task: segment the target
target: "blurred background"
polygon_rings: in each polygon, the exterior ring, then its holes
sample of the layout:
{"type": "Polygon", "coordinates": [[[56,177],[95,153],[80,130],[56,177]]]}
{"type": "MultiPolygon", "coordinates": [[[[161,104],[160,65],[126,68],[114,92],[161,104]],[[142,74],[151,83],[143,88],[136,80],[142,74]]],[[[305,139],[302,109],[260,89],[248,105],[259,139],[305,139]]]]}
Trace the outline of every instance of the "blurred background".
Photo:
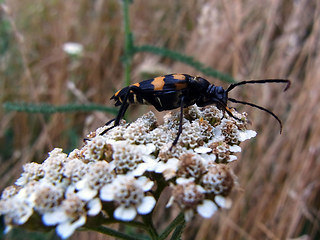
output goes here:
{"type": "MultiPolygon", "coordinates": [[[[234,166],[239,185],[232,195],[233,207],[229,210],[219,212],[209,219],[196,218],[193,223],[187,225],[183,239],[320,239],[320,39],[320,0],[268,0],[264,1],[248,0],[147,0],[134,0],[130,7],[130,24],[136,45],[148,44],[177,51],[193,57],[207,66],[229,74],[238,81],[251,79],[284,78],[292,80],[292,87],[285,93],[281,84],[242,86],[232,92],[232,97],[257,104],[270,109],[283,121],[283,132],[280,136],[278,123],[269,115],[256,109],[236,106],[239,111],[247,111],[252,124],[250,128],[258,132],[256,139],[242,145],[243,150],[234,166]]],[[[113,115],[100,112],[79,112],[44,114],[33,114],[6,110],[2,107],[4,102],[63,105],[71,103],[84,104],[93,103],[114,106],[109,99],[116,90],[124,86],[123,54],[124,50],[123,5],[121,0],[23,0],[1,1],[0,14],[0,190],[14,183],[21,173],[23,164],[31,161],[42,162],[53,147],[61,147],[67,152],[80,147],[84,136],[110,119],[113,115]],[[65,43],[78,43],[84,49],[79,53],[71,55],[64,50],[65,43]]],[[[138,82],[148,77],[177,72],[203,76],[211,82],[225,87],[229,84],[207,76],[184,64],[149,53],[136,53],[132,60],[131,82],[138,82]]],[[[22,231],[3,238],[12,239],[38,239],[39,235],[22,231]]],[[[70,239],[109,239],[102,235],[94,233],[77,233],[70,239]]],[[[147,111],[146,106],[131,108],[129,119],[134,119],[147,111]]],[[[159,207],[157,215],[160,230],[163,216],[159,207]]],[[[49,234],[41,235],[41,239],[56,239],[49,234]]]]}

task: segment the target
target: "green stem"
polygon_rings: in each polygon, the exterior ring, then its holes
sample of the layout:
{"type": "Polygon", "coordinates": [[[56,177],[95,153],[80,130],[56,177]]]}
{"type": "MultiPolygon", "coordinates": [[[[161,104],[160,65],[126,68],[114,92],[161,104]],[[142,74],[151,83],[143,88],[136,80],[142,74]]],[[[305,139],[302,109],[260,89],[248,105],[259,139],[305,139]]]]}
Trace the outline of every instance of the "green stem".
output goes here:
{"type": "Polygon", "coordinates": [[[132,58],[133,48],[133,42],[132,35],[130,27],[129,7],[129,0],[123,0],[123,5],[124,25],[125,39],[124,48],[124,52],[125,58],[124,62],[125,80],[125,86],[131,85],[130,84],[131,62],[132,58]]]}
{"type": "Polygon", "coordinates": [[[92,221],[92,222],[88,224],[87,222],[87,226],[107,225],[112,224],[118,223],[120,224],[124,224],[124,223],[129,226],[137,228],[141,228],[147,232],[149,231],[148,225],[147,227],[146,224],[142,222],[136,221],[130,221],[126,222],[120,221],[116,219],[112,218],[106,218],[101,215],[97,216],[92,221]]]}
{"type": "Polygon", "coordinates": [[[175,51],[170,50],[166,48],[163,48],[150,45],[142,45],[140,46],[133,46],[134,48],[134,53],[139,52],[148,52],[166,57],[186,64],[209,76],[217,78],[223,81],[231,83],[235,83],[235,80],[229,75],[216,70],[210,67],[205,66],[200,62],[194,59],[193,57],[185,55],[175,51]]]}
{"type": "MultiPolygon", "coordinates": [[[[163,232],[158,239],[159,240],[163,240],[167,238],[169,234],[173,231],[173,229],[177,228],[175,232],[175,235],[178,235],[177,230],[181,231],[182,233],[183,227],[179,227],[179,225],[181,225],[183,226],[185,221],[184,218],[184,214],[182,213],[180,213],[171,223],[163,232]]],[[[180,234],[181,236],[181,233],[180,234]]]]}
{"type": "MultiPolygon", "coordinates": [[[[133,53],[133,48],[134,50],[132,31],[131,33],[130,25],[129,8],[130,0],[123,0],[123,5],[124,25],[125,38],[124,49],[124,71],[125,77],[124,75],[125,81],[125,86],[129,86],[131,82],[131,77],[130,79],[131,71],[131,65],[133,53]]],[[[124,117],[126,120],[129,112],[128,110],[127,110],[124,117]]]]}
{"type": "Polygon", "coordinates": [[[185,226],[185,222],[182,223],[176,227],[176,228],[172,235],[171,240],[180,240],[181,238],[182,233],[185,226]]]}
{"type": "Polygon", "coordinates": [[[118,111],[116,108],[107,107],[103,105],[93,104],[85,104],[87,105],[79,104],[69,104],[57,106],[50,104],[42,104],[20,103],[15,103],[7,102],[3,104],[4,109],[11,111],[25,112],[34,113],[50,114],[58,112],[87,111],[93,111],[97,110],[99,111],[103,111],[116,115],[118,111]]]}
{"type": "Polygon", "coordinates": [[[158,240],[159,238],[158,234],[153,224],[152,217],[152,211],[150,214],[142,216],[143,221],[144,223],[148,228],[148,232],[152,239],[154,240],[158,240]]]}
{"type": "Polygon", "coordinates": [[[153,195],[158,202],[158,198],[159,199],[161,194],[166,186],[168,186],[168,182],[165,180],[163,176],[159,174],[159,175],[160,176],[155,178],[157,182],[157,188],[155,192],[154,191],[153,195]]]}
{"type": "Polygon", "coordinates": [[[111,236],[115,237],[119,239],[134,240],[141,240],[140,238],[134,237],[131,236],[117,231],[107,227],[101,226],[92,226],[84,228],[84,230],[88,229],[91,230],[105,234],[111,236]]]}

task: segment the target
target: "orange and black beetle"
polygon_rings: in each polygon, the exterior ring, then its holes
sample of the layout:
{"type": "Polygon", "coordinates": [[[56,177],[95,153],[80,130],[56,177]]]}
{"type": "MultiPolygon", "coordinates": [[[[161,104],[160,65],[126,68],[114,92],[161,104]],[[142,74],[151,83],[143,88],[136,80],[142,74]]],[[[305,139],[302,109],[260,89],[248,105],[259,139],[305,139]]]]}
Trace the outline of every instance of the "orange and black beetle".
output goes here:
{"type": "Polygon", "coordinates": [[[227,101],[248,105],[259,109],[265,111],[273,116],[280,123],[280,133],[282,129],[282,125],[280,119],[273,113],[269,110],[257,105],[227,97],[228,93],[234,88],[240,85],[250,84],[279,83],[286,83],[285,91],[290,87],[290,80],[278,79],[272,79],[258,80],[244,81],[232,84],[225,90],[221,86],[217,86],[209,83],[205,78],[191,76],[187,74],[171,74],[154,78],[130,85],[115,93],[111,98],[115,100],[115,106],[121,106],[118,114],[116,118],[108,122],[107,125],[113,121],[115,125],[103,131],[100,135],[102,135],[111,129],[119,125],[120,121],[123,117],[127,109],[130,104],[145,104],[152,105],[159,111],[170,110],[180,108],[180,123],[178,132],[172,146],[176,144],[182,131],[183,109],[184,108],[194,104],[201,107],[214,104],[220,109],[226,112],[232,117],[237,119],[230,111],[227,105],[227,101]]]}

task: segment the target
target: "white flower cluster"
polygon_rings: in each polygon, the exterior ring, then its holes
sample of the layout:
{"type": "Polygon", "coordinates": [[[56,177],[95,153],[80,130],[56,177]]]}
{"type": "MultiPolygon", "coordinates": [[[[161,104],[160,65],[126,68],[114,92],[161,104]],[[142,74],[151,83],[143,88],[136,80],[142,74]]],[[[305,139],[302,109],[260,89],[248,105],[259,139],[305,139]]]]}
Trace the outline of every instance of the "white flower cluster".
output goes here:
{"type": "Polygon", "coordinates": [[[179,113],[167,114],[164,118],[164,124],[158,126],[155,116],[151,111],[129,125],[123,122],[103,135],[99,134],[109,126],[105,126],[89,134],[90,140],[80,149],[76,149],[67,155],[57,148],[50,152],[48,158],[41,164],[29,163],[24,166],[22,175],[13,186],[8,187],[3,191],[0,203],[0,214],[4,216],[7,227],[6,232],[15,225],[29,226],[33,224],[40,224],[50,227],[55,227],[58,234],[63,238],[67,238],[78,228],[86,224],[88,218],[111,219],[119,221],[131,221],[138,215],[151,214],[161,191],[160,187],[164,184],[173,190],[168,206],[177,203],[185,215],[185,220],[190,220],[195,213],[199,213],[203,218],[210,218],[218,208],[228,208],[231,204],[228,196],[234,184],[233,174],[229,168],[228,163],[237,159],[234,153],[242,151],[238,143],[256,136],[255,132],[251,130],[246,130],[246,115],[237,113],[233,109],[233,114],[242,121],[237,120],[225,115],[214,106],[203,108],[192,106],[184,110],[183,131],[176,146],[170,149],[179,128],[179,113]],[[32,216],[41,216],[41,221],[35,222],[32,216]]]}

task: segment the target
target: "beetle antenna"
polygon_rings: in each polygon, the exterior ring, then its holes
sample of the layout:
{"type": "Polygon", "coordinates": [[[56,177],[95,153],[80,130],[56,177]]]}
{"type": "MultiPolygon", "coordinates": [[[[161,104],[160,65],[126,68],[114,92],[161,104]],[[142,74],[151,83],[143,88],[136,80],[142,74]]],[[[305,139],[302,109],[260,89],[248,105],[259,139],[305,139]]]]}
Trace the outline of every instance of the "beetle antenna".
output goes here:
{"type": "Polygon", "coordinates": [[[287,83],[287,84],[284,90],[285,91],[289,88],[291,84],[290,80],[282,79],[265,79],[263,80],[254,80],[244,81],[236,83],[231,84],[226,91],[227,92],[231,91],[234,88],[241,85],[250,84],[254,84],[259,83],[257,84],[272,83],[287,83]]]}
{"type": "Polygon", "coordinates": [[[278,122],[280,126],[280,135],[282,131],[282,123],[281,121],[274,113],[267,109],[260,106],[256,105],[252,103],[241,101],[231,98],[228,98],[228,100],[234,103],[238,103],[251,106],[252,107],[254,107],[266,112],[272,115],[278,122]]]}

